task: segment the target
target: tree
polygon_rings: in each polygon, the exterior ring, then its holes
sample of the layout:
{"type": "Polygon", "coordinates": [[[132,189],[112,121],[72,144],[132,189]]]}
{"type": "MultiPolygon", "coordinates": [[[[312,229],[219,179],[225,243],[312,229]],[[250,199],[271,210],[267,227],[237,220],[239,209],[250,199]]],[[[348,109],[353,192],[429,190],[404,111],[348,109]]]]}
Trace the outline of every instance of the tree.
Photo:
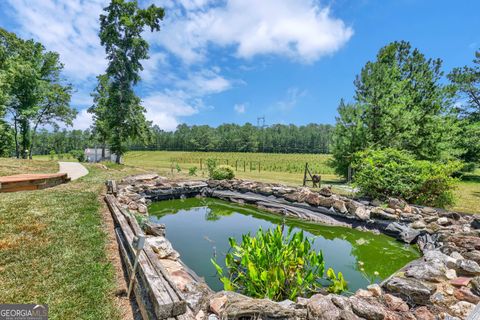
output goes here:
{"type": "Polygon", "coordinates": [[[346,175],[345,167],[353,153],[366,147],[378,149],[393,148],[412,152],[417,159],[426,160],[438,160],[452,157],[459,151],[455,149],[455,138],[458,132],[452,107],[453,89],[440,83],[442,75],[440,59],[428,59],[417,49],[413,49],[407,41],[389,43],[378,52],[376,61],[367,63],[355,80],[355,89],[354,103],[347,105],[341,102],[334,141],[335,161],[339,174],[346,175]],[[362,140],[348,142],[348,137],[362,140]]]}
{"type": "Polygon", "coordinates": [[[43,45],[32,40],[22,40],[12,33],[0,28],[0,45],[1,49],[0,58],[0,80],[6,109],[10,113],[13,124],[16,156],[26,158],[30,155],[35,142],[37,127],[48,124],[53,125],[60,121],[70,125],[77,112],[69,107],[72,86],[63,84],[60,75],[63,66],[60,61],[58,53],[46,51],[43,45]]]}
{"type": "Polygon", "coordinates": [[[100,143],[102,147],[102,158],[105,158],[105,150],[107,142],[110,137],[110,134],[107,120],[108,118],[108,110],[109,112],[108,104],[109,80],[107,75],[99,75],[97,78],[97,85],[95,91],[92,95],[94,104],[88,109],[88,112],[93,114],[93,134],[100,143]]]}
{"type": "Polygon", "coordinates": [[[459,139],[459,145],[464,151],[462,155],[463,160],[471,162],[480,162],[480,75],[480,50],[475,53],[476,58],[473,61],[475,66],[465,66],[461,68],[456,68],[447,76],[456,89],[457,95],[461,102],[459,109],[459,122],[461,130],[461,135],[462,139],[459,139]]]}
{"type": "Polygon", "coordinates": [[[107,13],[100,16],[100,31],[99,35],[101,42],[105,49],[109,61],[106,73],[108,80],[108,96],[107,100],[108,110],[105,119],[110,136],[111,150],[118,155],[115,162],[120,163],[120,157],[126,150],[125,142],[129,139],[144,136],[147,131],[147,123],[144,116],[145,108],[140,104],[140,100],[136,95],[133,88],[140,80],[140,72],[143,68],[140,61],[148,58],[149,45],[142,37],[142,33],[147,25],[152,32],[160,30],[160,21],[164,16],[164,9],[152,5],[145,9],[139,9],[137,1],[112,0],[109,6],[103,10],[107,13]]]}

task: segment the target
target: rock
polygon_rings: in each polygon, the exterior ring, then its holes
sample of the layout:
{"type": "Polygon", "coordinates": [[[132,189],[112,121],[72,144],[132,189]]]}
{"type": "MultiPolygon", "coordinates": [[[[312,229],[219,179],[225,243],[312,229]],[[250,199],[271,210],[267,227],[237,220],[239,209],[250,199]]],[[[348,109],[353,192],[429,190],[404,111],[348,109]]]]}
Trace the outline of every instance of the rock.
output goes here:
{"type": "Polygon", "coordinates": [[[223,295],[219,295],[221,296],[216,296],[210,299],[209,305],[210,311],[214,312],[217,315],[222,315],[223,311],[224,311],[224,307],[228,299],[227,296],[223,295]]]}
{"type": "Polygon", "coordinates": [[[467,317],[473,310],[475,307],[475,305],[471,303],[465,301],[461,301],[457,303],[450,307],[450,309],[455,315],[460,317],[463,318],[467,317]]]}
{"type": "Polygon", "coordinates": [[[437,224],[443,226],[449,225],[452,223],[447,219],[449,218],[443,217],[442,217],[437,220],[437,224]]]}
{"type": "Polygon", "coordinates": [[[471,303],[476,304],[480,302],[480,297],[474,294],[469,288],[465,287],[462,287],[454,290],[454,295],[457,300],[470,302],[471,303]]]}
{"type": "Polygon", "coordinates": [[[456,263],[456,268],[457,274],[467,276],[475,276],[480,275],[480,268],[479,264],[474,261],[470,260],[463,259],[459,259],[456,263]]]}
{"type": "Polygon", "coordinates": [[[411,225],[412,228],[417,229],[424,229],[426,226],[425,222],[421,220],[416,220],[418,221],[413,222],[411,225]]]}
{"type": "Polygon", "coordinates": [[[332,191],[330,186],[328,187],[323,187],[317,192],[321,195],[325,197],[330,197],[332,195],[332,191]]]}
{"type": "Polygon", "coordinates": [[[132,201],[128,203],[128,209],[130,210],[134,210],[134,211],[138,209],[138,206],[136,202],[134,201],[132,201]]]}
{"type": "Polygon", "coordinates": [[[159,237],[161,236],[157,237],[147,237],[145,241],[147,245],[151,246],[151,247],[155,253],[157,253],[160,259],[166,259],[177,260],[180,256],[178,252],[174,250],[171,244],[165,237],[159,237]]]}
{"type": "Polygon", "coordinates": [[[451,253],[450,256],[451,257],[454,259],[458,260],[459,259],[464,259],[464,258],[461,254],[456,251],[455,251],[451,253]]]}
{"type": "Polygon", "coordinates": [[[370,291],[374,297],[378,297],[382,295],[382,291],[381,287],[377,284],[372,284],[367,287],[368,291],[370,291]]]}
{"type": "MultiPolygon", "coordinates": [[[[208,320],[218,320],[218,317],[215,315],[214,314],[210,314],[208,317],[208,320]]],[[[201,318],[199,319],[203,319],[205,318],[201,318]]]]}
{"type": "Polygon", "coordinates": [[[412,277],[417,279],[430,281],[437,282],[441,281],[441,280],[444,275],[446,271],[445,265],[439,261],[432,261],[425,263],[421,263],[417,265],[410,266],[405,272],[405,276],[412,277]]]}
{"type": "Polygon", "coordinates": [[[383,307],[377,302],[373,300],[368,300],[354,296],[349,298],[351,305],[352,311],[357,315],[361,317],[366,319],[377,320],[383,320],[385,311],[383,307]]]}
{"type": "Polygon", "coordinates": [[[431,250],[424,253],[424,260],[428,262],[440,261],[441,262],[448,266],[449,264],[451,265],[455,265],[456,261],[456,260],[438,250],[431,250]]]}
{"type": "Polygon", "coordinates": [[[343,320],[362,320],[365,318],[361,318],[354,314],[352,311],[348,310],[341,310],[340,313],[340,319],[343,320]]]}
{"type": "Polygon", "coordinates": [[[318,206],[320,206],[324,207],[329,208],[333,206],[335,200],[334,199],[321,196],[318,196],[317,202],[318,200],[318,206]]]}
{"type": "Polygon", "coordinates": [[[446,278],[450,280],[457,278],[457,275],[455,270],[453,269],[448,269],[445,273],[446,278]]]}
{"type": "Polygon", "coordinates": [[[338,295],[331,295],[331,300],[339,309],[344,310],[351,310],[351,305],[349,300],[347,297],[338,295]]]}
{"type": "Polygon", "coordinates": [[[341,213],[347,213],[348,211],[346,207],[345,202],[341,200],[334,200],[333,207],[335,210],[341,213]]]}
{"type": "Polygon", "coordinates": [[[319,195],[314,193],[310,193],[310,194],[306,196],[305,201],[307,203],[311,205],[316,207],[320,205],[319,197],[320,197],[319,195]]]}
{"type": "Polygon", "coordinates": [[[436,213],[436,210],[433,208],[429,207],[425,207],[421,209],[424,214],[431,215],[436,213]]]}
{"type": "Polygon", "coordinates": [[[478,276],[471,279],[471,281],[472,291],[476,294],[480,296],[480,276],[478,276]]]}
{"type": "Polygon", "coordinates": [[[431,296],[436,289],[428,285],[424,284],[418,280],[410,278],[391,277],[385,284],[386,289],[391,292],[398,296],[407,301],[412,301],[412,303],[419,305],[427,305],[429,302],[430,294],[431,296]]]}
{"type": "Polygon", "coordinates": [[[310,300],[307,304],[307,311],[308,319],[323,320],[335,320],[340,319],[340,311],[335,305],[332,301],[330,296],[325,296],[317,294],[310,298],[310,300]]]}
{"type": "Polygon", "coordinates": [[[362,289],[358,289],[355,293],[355,296],[364,298],[368,298],[373,296],[373,293],[370,291],[362,289]]]}
{"type": "Polygon", "coordinates": [[[306,318],[306,310],[302,309],[294,309],[282,307],[280,304],[267,299],[255,299],[230,291],[221,291],[214,294],[210,299],[210,308],[213,312],[214,307],[217,310],[219,318],[224,319],[248,319],[252,318],[265,319],[297,319],[306,318]],[[212,299],[217,300],[216,306],[212,306],[212,299]]]}
{"type": "Polygon", "coordinates": [[[406,206],[408,205],[404,200],[395,198],[389,198],[388,201],[388,207],[394,209],[402,209],[406,206]]]}
{"type": "Polygon", "coordinates": [[[147,213],[147,206],[143,204],[138,204],[138,208],[137,209],[139,213],[143,214],[147,213]]]}
{"type": "Polygon", "coordinates": [[[395,311],[405,312],[409,310],[409,308],[407,304],[400,298],[394,296],[390,294],[385,294],[383,297],[385,304],[390,310],[395,311]]]}
{"type": "Polygon", "coordinates": [[[152,222],[151,221],[147,221],[144,225],[144,230],[146,235],[158,236],[165,237],[166,232],[165,231],[165,224],[161,224],[152,222]]]}
{"type": "Polygon", "coordinates": [[[447,241],[454,243],[457,247],[462,248],[466,251],[480,250],[480,237],[472,236],[466,236],[459,235],[455,236],[450,236],[447,241]]]}
{"type": "Polygon", "coordinates": [[[467,277],[459,277],[450,281],[450,283],[451,285],[460,287],[463,286],[468,286],[468,285],[472,279],[467,277]]]}
{"type": "Polygon", "coordinates": [[[146,182],[154,180],[158,178],[162,178],[164,177],[159,177],[158,174],[152,173],[145,173],[147,174],[142,174],[129,176],[123,179],[122,180],[122,184],[129,184],[131,185],[140,182],[146,182]]]}
{"type": "Polygon", "coordinates": [[[480,229],[480,218],[476,217],[471,221],[470,226],[474,229],[480,229]]]}
{"type": "Polygon", "coordinates": [[[287,299],[285,300],[284,300],[280,302],[278,302],[279,305],[285,308],[294,308],[295,306],[295,302],[292,301],[288,299],[287,299]]]}
{"type": "Polygon", "coordinates": [[[480,251],[476,250],[474,250],[472,251],[464,252],[463,255],[465,259],[473,260],[474,261],[480,264],[480,251]]]}
{"type": "Polygon", "coordinates": [[[413,312],[415,316],[418,320],[434,320],[436,319],[434,315],[429,311],[427,307],[423,306],[418,308],[413,312]]]}
{"type": "Polygon", "coordinates": [[[368,210],[364,207],[358,207],[355,212],[355,216],[359,219],[365,221],[370,219],[370,211],[368,210]]]}
{"type": "Polygon", "coordinates": [[[407,243],[411,243],[415,241],[418,236],[421,235],[419,231],[409,227],[409,226],[395,222],[389,223],[385,230],[395,235],[402,240],[407,243]]]}
{"type": "Polygon", "coordinates": [[[391,214],[386,212],[381,208],[380,207],[376,207],[371,210],[370,215],[373,218],[383,220],[397,220],[398,218],[395,214],[391,214]]]}

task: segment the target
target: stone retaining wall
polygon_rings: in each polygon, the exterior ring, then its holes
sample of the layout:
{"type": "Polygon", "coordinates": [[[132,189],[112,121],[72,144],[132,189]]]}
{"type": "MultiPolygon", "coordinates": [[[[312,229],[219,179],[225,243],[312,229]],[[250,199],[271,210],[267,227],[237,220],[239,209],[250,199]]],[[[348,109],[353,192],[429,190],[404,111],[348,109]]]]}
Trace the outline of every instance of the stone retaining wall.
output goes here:
{"type": "Polygon", "coordinates": [[[197,318],[224,318],[239,319],[244,316],[257,316],[264,319],[466,319],[480,299],[480,220],[469,215],[432,208],[410,205],[398,199],[389,199],[388,204],[349,198],[335,194],[326,187],[317,192],[306,188],[287,187],[283,185],[240,180],[218,181],[208,180],[174,181],[152,174],[124,178],[119,186],[117,198],[120,204],[131,211],[147,214],[147,206],[152,201],[195,196],[215,197],[239,203],[247,203],[278,214],[325,224],[345,226],[384,233],[407,243],[417,243],[424,256],[412,262],[379,285],[374,284],[365,289],[360,289],[352,297],[318,294],[310,298],[278,303],[263,299],[253,299],[231,292],[219,292],[208,297],[206,304],[193,308],[198,311],[197,318]]]}

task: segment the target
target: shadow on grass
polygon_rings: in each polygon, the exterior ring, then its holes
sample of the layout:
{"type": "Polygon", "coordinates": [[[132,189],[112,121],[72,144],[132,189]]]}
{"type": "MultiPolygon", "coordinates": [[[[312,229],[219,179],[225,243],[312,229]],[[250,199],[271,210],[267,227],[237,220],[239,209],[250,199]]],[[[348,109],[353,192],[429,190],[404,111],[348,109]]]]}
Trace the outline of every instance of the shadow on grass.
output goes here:
{"type": "Polygon", "coordinates": [[[464,175],[461,179],[461,181],[468,182],[473,182],[480,183],[480,175],[468,174],[466,175],[464,175]]]}

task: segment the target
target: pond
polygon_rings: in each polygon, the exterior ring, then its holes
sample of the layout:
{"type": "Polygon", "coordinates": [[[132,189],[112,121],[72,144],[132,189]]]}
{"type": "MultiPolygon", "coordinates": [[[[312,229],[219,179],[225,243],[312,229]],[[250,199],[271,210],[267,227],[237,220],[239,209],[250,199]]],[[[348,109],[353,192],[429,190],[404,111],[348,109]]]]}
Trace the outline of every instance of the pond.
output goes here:
{"type": "Polygon", "coordinates": [[[225,255],[229,248],[228,237],[235,237],[237,242],[241,242],[241,235],[250,232],[253,236],[260,227],[265,230],[283,224],[294,227],[294,231],[304,230],[306,236],[314,239],[314,248],[323,252],[325,263],[325,270],[331,267],[337,272],[341,271],[348,283],[349,291],[353,292],[360,288],[364,288],[372,282],[379,282],[392,274],[411,261],[419,257],[419,252],[412,246],[401,243],[385,235],[377,235],[370,232],[360,231],[344,227],[325,226],[301,221],[297,219],[287,219],[258,209],[252,206],[235,204],[230,202],[209,198],[187,198],[189,199],[170,200],[155,202],[149,207],[150,218],[152,221],[166,224],[166,235],[174,247],[180,254],[182,260],[200,276],[204,277],[209,286],[216,291],[222,290],[223,286],[216,275],[216,271],[210,260],[215,254],[217,261],[224,267],[225,255]]]}

